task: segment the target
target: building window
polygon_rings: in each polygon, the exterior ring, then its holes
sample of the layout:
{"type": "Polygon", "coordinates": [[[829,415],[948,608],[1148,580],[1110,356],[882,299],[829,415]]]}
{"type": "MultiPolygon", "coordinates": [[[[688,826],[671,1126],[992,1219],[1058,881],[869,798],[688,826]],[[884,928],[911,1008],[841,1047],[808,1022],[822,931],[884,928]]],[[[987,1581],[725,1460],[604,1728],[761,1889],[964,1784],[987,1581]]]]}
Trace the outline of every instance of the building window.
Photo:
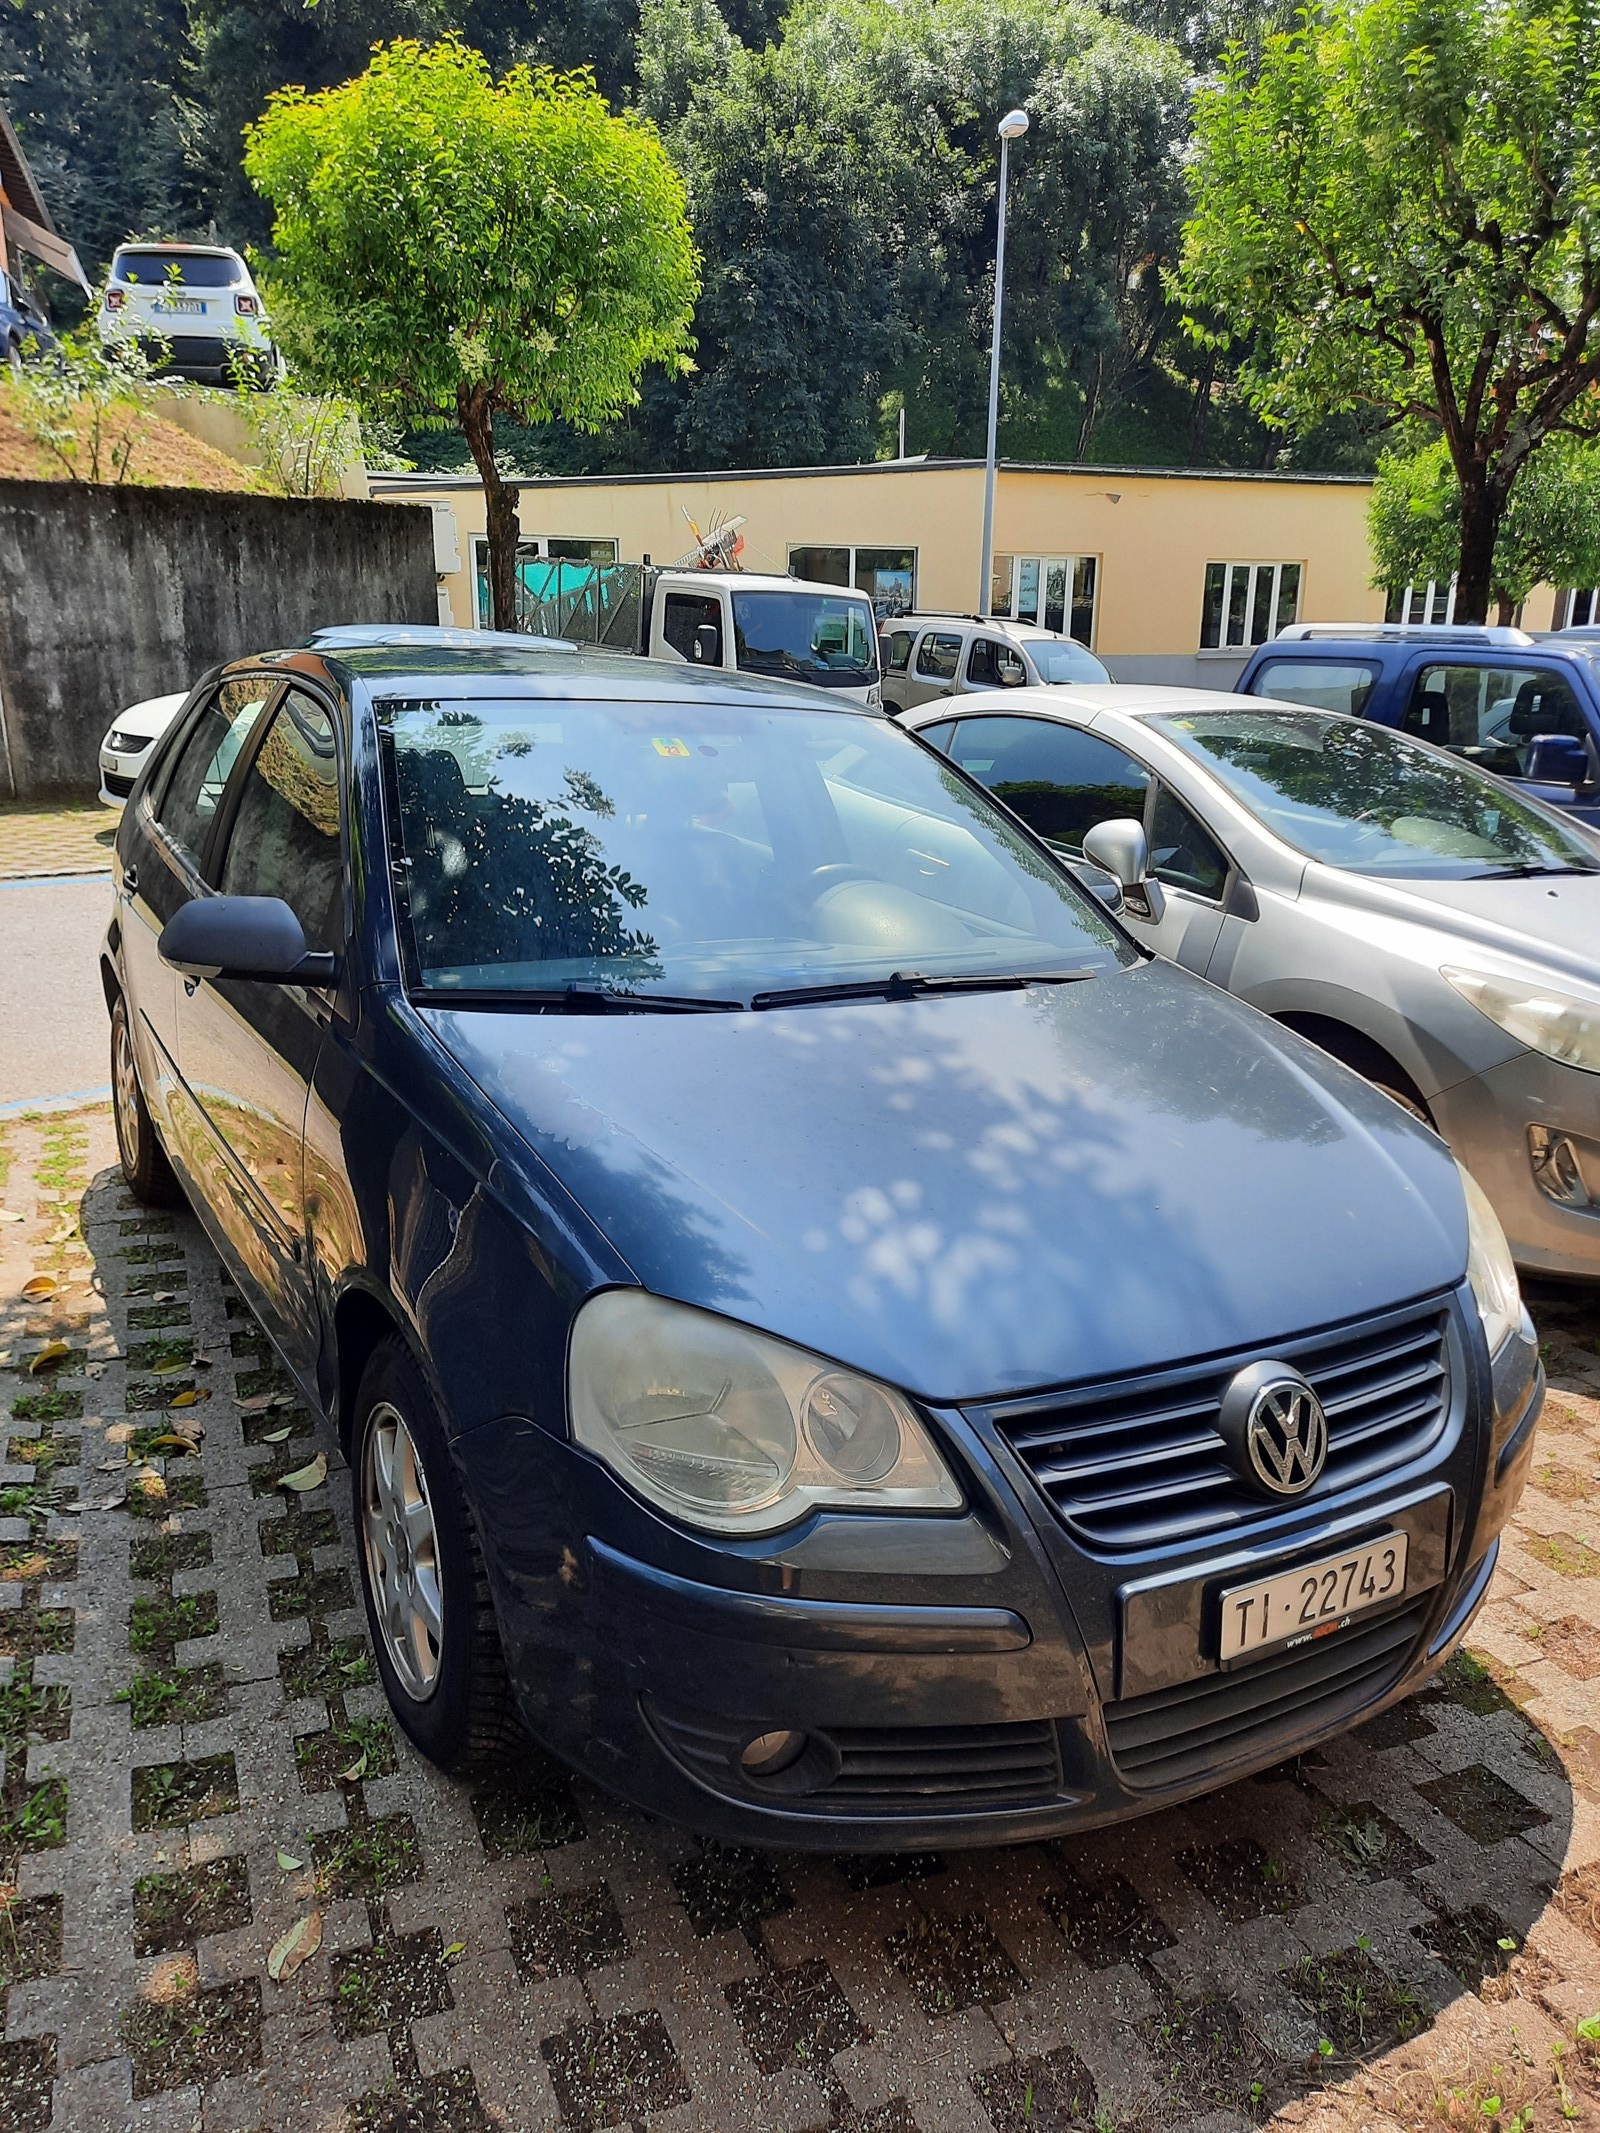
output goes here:
{"type": "Polygon", "coordinates": [[[990,611],[994,616],[1042,626],[1058,633],[1068,634],[1088,648],[1094,647],[1099,559],[1093,556],[1054,557],[995,555],[992,566],[990,611]]]}
{"type": "Polygon", "coordinates": [[[792,545],[788,551],[788,574],[802,580],[859,589],[868,595],[879,621],[914,610],[918,553],[917,549],[843,545],[792,545]]]}
{"type": "Polygon", "coordinates": [[[1555,628],[1563,628],[1600,625],[1600,588],[1564,590],[1558,597],[1555,628]]]}
{"type": "Polygon", "coordinates": [[[1302,570],[1300,563],[1216,563],[1207,564],[1200,644],[1202,649],[1240,648],[1262,644],[1297,619],[1302,570]]]}
{"type": "MultiPolygon", "coordinates": [[[[617,562],[617,540],[566,537],[519,538],[516,555],[518,624],[522,623],[525,612],[557,593],[557,573],[538,567],[551,562],[577,563],[583,565],[608,564],[617,562]]],[[[477,535],[472,543],[478,626],[491,628],[487,539],[477,535]]]]}
{"type": "Polygon", "coordinates": [[[1456,581],[1453,575],[1448,582],[1430,580],[1423,584],[1409,584],[1401,588],[1391,588],[1387,598],[1385,618],[1386,622],[1418,625],[1443,626],[1454,621],[1456,581]]]}

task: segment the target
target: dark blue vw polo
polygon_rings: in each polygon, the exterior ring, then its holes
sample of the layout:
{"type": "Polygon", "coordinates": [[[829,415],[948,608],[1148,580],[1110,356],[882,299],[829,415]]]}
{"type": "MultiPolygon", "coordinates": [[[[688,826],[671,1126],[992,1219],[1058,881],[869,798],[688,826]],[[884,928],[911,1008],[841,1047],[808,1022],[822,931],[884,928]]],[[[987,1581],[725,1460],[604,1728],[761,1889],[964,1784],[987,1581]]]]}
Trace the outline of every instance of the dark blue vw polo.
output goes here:
{"type": "Polygon", "coordinates": [[[578,653],[324,642],[209,676],[153,755],[122,818],[104,964],[122,1164],[139,1196],[186,1195],[304,1391],[348,1449],[365,1601],[393,1709],[424,1753],[459,1771],[531,1733],[616,1793],[705,1832],[786,1846],[885,1848],[1029,1838],[1142,1812],[1302,1749],[1408,1692],[1445,1658],[1483,1597],[1528,1461],[1542,1387],[1533,1340],[1495,1217],[1438,1139],[1317,1049],[1136,945],[1044,845],[951,764],[890,723],[781,682],[578,653]]]}

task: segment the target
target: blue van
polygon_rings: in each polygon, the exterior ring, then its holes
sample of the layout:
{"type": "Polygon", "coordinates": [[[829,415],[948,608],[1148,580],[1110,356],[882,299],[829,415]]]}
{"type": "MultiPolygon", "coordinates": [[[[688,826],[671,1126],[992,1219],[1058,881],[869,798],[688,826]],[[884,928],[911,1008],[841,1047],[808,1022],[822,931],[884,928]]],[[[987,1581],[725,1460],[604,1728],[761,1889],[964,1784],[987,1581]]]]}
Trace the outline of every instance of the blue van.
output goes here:
{"type": "Polygon", "coordinates": [[[1493,626],[1379,625],[1301,623],[1255,649],[1237,685],[1238,691],[1370,718],[1461,754],[1591,825],[1600,826],[1600,638],[1578,631],[1537,638],[1519,629],[1493,626]]]}

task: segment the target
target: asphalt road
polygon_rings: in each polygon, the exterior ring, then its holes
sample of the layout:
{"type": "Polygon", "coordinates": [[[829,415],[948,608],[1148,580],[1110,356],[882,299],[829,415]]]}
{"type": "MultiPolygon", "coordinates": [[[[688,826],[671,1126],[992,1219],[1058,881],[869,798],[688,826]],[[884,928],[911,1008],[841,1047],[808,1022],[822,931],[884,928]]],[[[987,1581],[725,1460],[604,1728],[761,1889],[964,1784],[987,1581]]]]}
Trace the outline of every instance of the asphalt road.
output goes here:
{"type": "Polygon", "coordinates": [[[0,1119],[69,1099],[75,1103],[109,1095],[108,1027],[102,991],[96,971],[97,950],[108,919],[112,883],[108,874],[0,882],[0,1119]]]}

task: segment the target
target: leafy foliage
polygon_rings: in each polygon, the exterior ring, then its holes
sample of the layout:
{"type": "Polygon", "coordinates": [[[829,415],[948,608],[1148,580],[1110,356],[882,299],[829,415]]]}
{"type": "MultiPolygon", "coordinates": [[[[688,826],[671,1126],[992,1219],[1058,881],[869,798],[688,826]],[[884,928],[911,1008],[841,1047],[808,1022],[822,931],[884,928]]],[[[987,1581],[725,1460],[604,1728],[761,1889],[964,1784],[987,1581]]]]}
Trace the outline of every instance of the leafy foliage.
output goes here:
{"type": "MultiPolygon", "coordinates": [[[[1497,528],[1490,586],[1502,621],[1507,621],[1536,585],[1587,586],[1600,582],[1600,450],[1573,439],[1558,435],[1532,459],[1514,488],[1497,528]]],[[[1382,458],[1367,513],[1374,583],[1387,587],[1449,579],[1459,556],[1461,492],[1443,439],[1412,454],[1391,453],[1382,458]]]]}
{"type": "Polygon", "coordinates": [[[1182,289],[1192,307],[1224,316],[1250,346],[1242,381],[1259,413],[1278,424],[1369,404],[1391,419],[1421,423],[1443,438],[1460,492],[1457,614],[1479,620],[1488,601],[1497,532],[1518,479],[1549,436],[1600,434],[1600,221],[1600,79],[1592,65],[1595,19],[1591,0],[1331,0],[1265,41],[1258,58],[1239,47],[1197,106],[1193,211],[1184,239],[1182,289]]]}

